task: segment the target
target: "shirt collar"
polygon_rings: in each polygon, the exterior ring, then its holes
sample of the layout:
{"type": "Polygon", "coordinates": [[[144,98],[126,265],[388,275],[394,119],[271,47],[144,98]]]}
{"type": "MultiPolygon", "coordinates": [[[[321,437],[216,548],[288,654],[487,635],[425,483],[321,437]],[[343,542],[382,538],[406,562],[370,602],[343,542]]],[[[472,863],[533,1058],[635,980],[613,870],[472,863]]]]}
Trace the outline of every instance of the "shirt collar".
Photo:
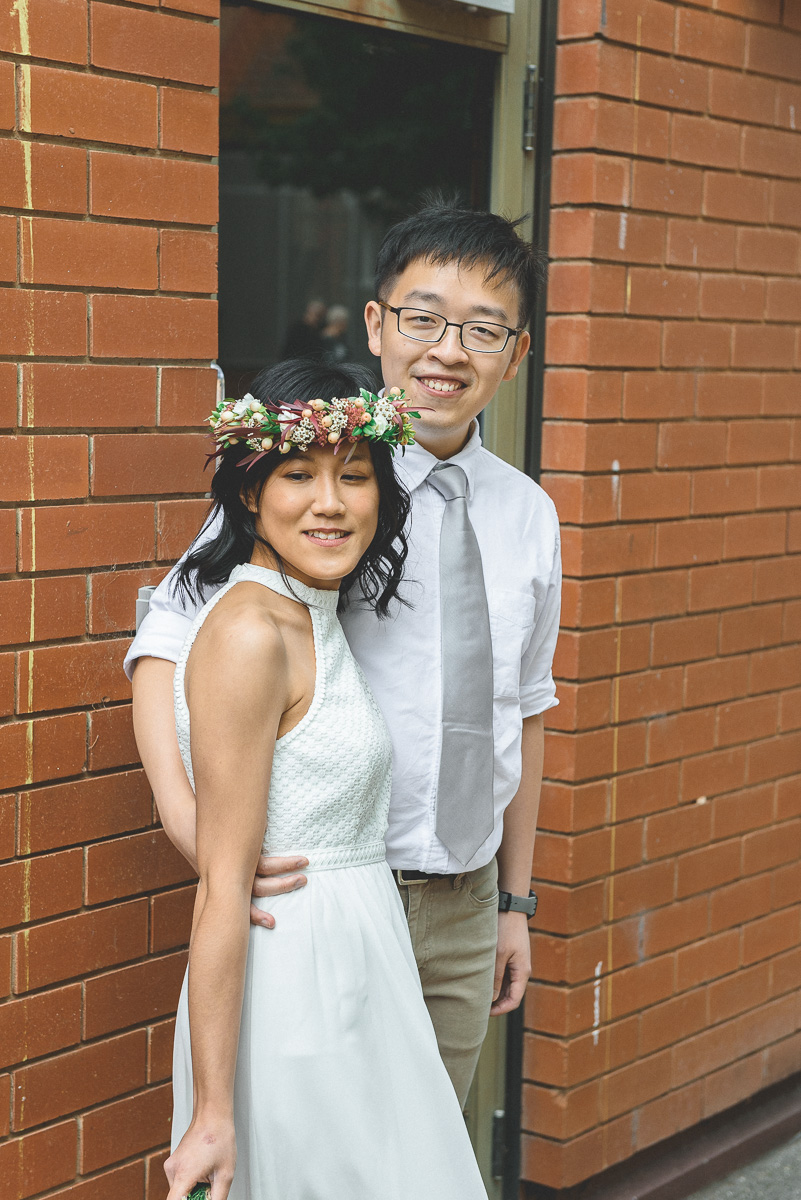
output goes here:
{"type": "MultiPolygon", "coordinates": [[[[402,482],[410,492],[416,490],[427,478],[440,460],[417,442],[406,447],[403,455],[396,455],[395,465],[402,482]]],[[[477,460],[477,452],[482,446],[478,423],[474,420],[472,433],[464,447],[455,455],[446,461],[459,465],[465,471],[468,487],[468,494],[473,493],[477,460]]]]}

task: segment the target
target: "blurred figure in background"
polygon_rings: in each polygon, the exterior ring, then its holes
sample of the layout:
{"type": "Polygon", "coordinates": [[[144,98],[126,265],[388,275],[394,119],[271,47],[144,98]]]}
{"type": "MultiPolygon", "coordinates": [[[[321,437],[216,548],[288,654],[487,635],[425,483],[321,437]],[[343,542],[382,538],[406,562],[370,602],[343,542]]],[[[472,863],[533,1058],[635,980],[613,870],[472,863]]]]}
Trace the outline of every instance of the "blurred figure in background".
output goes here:
{"type": "Polygon", "coordinates": [[[350,360],[350,349],[346,340],[346,336],[349,320],[349,311],[344,305],[332,305],[328,311],[325,324],[322,331],[322,338],[325,360],[334,365],[350,360]]]}
{"type": "Polygon", "coordinates": [[[302,317],[290,325],[285,336],[281,352],[282,359],[295,358],[304,358],[321,359],[325,350],[321,331],[326,318],[326,305],[321,299],[314,299],[308,302],[302,317]]]}

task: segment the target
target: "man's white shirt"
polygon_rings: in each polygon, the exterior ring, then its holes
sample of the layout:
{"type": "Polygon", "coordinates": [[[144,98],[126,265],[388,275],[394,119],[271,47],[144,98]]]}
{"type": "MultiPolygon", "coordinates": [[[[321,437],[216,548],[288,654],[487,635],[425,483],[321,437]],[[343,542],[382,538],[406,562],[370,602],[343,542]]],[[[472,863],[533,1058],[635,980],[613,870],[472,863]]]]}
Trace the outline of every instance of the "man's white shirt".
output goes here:
{"type": "MultiPolygon", "coordinates": [[[[494,830],[468,863],[460,863],[435,835],[436,800],[441,742],[441,632],[439,558],[440,530],[446,500],[426,479],[439,460],[417,443],[394,457],[397,474],[413,498],[409,550],[401,593],[411,606],[394,605],[383,621],[358,600],[346,606],[341,619],[351,649],[363,670],[388,723],[393,743],[393,783],[386,842],[388,863],[394,868],[446,873],[477,869],[490,861],[501,843],[504,812],[520,784],[522,720],[557,705],[551,668],[559,624],[561,577],[559,526],[553,503],[537,483],[484,449],[477,427],[464,449],[450,460],[464,469],[468,484],[468,510],[481,553],[491,624],[494,680],[494,830]]],[[[199,606],[171,592],[174,568],[152,596],[149,610],[125,659],[125,669],[131,675],[136,657],[149,656],[175,661],[199,606]]],[[[332,748],[331,771],[348,771],[348,743],[357,731],[344,730],[340,747],[332,748]]],[[[198,539],[206,540],[215,534],[213,524],[198,539]]]]}

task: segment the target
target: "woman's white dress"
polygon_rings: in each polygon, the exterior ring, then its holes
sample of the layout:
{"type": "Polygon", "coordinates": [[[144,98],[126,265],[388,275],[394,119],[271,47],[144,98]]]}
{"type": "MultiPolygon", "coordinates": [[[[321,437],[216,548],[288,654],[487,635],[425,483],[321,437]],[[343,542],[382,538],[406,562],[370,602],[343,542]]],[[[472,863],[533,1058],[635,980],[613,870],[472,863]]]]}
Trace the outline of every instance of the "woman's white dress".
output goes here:
{"type": "MultiPolygon", "coordinates": [[[[349,649],[336,614],[338,592],[313,590],[293,580],[291,591],[278,573],[248,564],[235,568],[229,581],[199,613],[186,640],[175,674],[175,707],[179,747],[191,781],[189,712],[183,687],[186,662],[199,627],[217,601],[239,581],[254,581],[306,605],[311,615],[316,657],[316,689],[308,714],[276,744],[269,795],[265,854],[304,854],[309,860],[305,888],[258,903],[276,917],[275,930],[251,926],[235,1084],[235,1121],[239,1160],[229,1200],[487,1200],[455,1093],[442,1062],[423,997],[402,904],[383,850],[390,791],[391,748],[386,724],[349,649]]],[[[186,978],[178,1008],[173,1067],[173,1149],[191,1121],[193,1093],[186,978]]]]}

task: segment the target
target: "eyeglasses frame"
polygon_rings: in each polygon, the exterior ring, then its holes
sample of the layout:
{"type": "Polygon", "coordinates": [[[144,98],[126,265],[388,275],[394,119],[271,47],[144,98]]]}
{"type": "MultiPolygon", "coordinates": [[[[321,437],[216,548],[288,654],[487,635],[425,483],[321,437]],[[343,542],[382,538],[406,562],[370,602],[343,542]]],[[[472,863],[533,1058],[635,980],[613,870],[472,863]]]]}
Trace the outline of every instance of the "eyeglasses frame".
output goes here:
{"type": "Polygon", "coordinates": [[[503,353],[506,348],[511,337],[517,338],[523,332],[523,328],[512,328],[495,321],[486,322],[504,330],[508,335],[502,347],[497,350],[481,350],[466,346],[463,339],[463,333],[464,325],[477,323],[478,318],[459,323],[449,321],[442,315],[429,310],[419,309],[412,306],[405,306],[395,307],[379,300],[379,305],[396,315],[398,330],[401,335],[424,344],[433,345],[439,344],[446,335],[448,327],[451,326],[459,330],[459,340],[462,347],[470,353],[495,354],[503,353]],[[417,338],[400,330],[400,313],[405,310],[423,313],[445,321],[445,325],[439,337],[433,340],[417,338]]]}

